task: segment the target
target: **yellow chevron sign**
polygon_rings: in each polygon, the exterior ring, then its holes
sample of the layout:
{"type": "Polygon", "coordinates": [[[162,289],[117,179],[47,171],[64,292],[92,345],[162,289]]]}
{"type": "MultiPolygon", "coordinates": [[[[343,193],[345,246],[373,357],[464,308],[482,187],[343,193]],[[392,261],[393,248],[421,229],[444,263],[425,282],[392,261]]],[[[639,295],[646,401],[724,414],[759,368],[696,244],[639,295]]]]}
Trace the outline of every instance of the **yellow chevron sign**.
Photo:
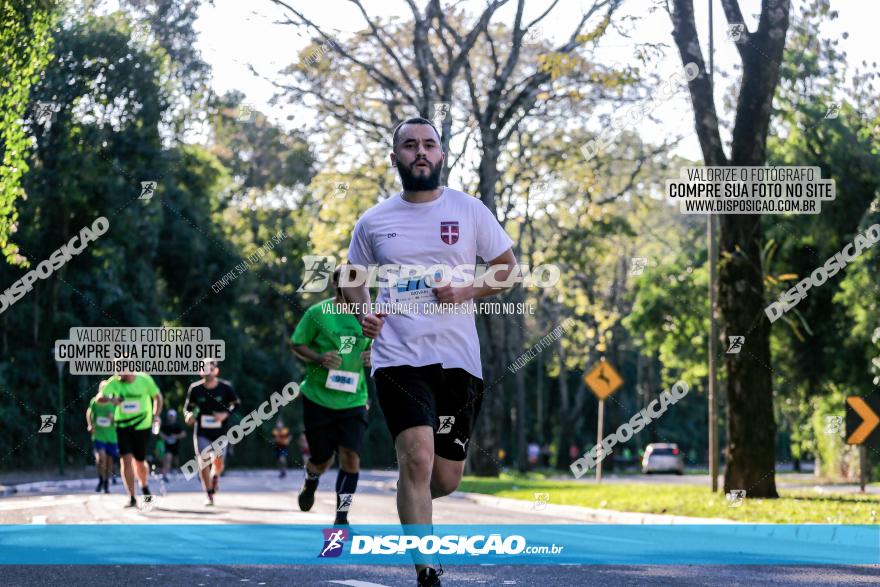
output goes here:
{"type": "Polygon", "coordinates": [[[846,418],[847,443],[856,445],[865,444],[876,444],[880,438],[880,434],[875,434],[878,430],[878,424],[880,424],[880,405],[880,401],[876,398],[865,398],[854,396],[846,397],[846,403],[848,407],[846,418]]]}

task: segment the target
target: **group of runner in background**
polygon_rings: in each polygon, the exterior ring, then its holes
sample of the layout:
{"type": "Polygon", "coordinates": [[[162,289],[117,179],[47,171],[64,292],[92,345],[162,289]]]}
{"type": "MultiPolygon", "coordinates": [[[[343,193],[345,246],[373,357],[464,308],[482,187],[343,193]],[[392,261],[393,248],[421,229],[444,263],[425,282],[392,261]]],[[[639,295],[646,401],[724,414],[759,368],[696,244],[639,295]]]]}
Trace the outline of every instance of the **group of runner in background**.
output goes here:
{"type": "MultiPolygon", "coordinates": [[[[119,462],[119,471],[129,498],[125,507],[137,507],[137,487],[144,496],[151,496],[149,482],[151,469],[165,484],[180,466],[180,448],[188,434],[175,409],[169,408],[161,420],[163,397],[150,374],[121,372],[100,383],[98,393],[90,400],[86,413],[87,428],[93,441],[98,481],[95,492],[110,493],[109,483],[117,484],[114,463],[119,462]]],[[[184,424],[193,428],[193,447],[196,455],[208,455],[208,463],[200,469],[200,477],[206,496],[205,505],[212,505],[224,467],[225,449],[216,450],[212,443],[228,430],[230,414],[240,402],[230,382],[219,378],[219,366],[215,360],[205,360],[200,371],[202,378],[189,386],[184,405],[184,424]]],[[[279,417],[272,434],[282,479],[286,474],[287,448],[290,441],[290,432],[279,417]]],[[[309,455],[306,445],[303,456],[309,455]]]]}

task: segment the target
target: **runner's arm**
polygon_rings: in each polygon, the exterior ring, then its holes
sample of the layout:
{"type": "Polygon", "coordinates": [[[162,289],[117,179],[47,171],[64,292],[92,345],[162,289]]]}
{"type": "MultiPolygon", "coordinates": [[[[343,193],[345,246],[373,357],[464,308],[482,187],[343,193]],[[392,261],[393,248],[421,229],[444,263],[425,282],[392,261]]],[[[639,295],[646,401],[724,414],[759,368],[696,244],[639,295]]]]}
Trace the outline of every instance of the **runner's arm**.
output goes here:
{"type": "Polygon", "coordinates": [[[314,351],[304,344],[295,344],[291,346],[296,357],[304,361],[315,363],[320,363],[322,355],[314,351]]]}
{"type": "Polygon", "coordinates": [[[91,406],[87,409],[86,413],[87,431],[91,432],[93,427],[92,422],[92,413],[91,406]]]}
{"type": "Polygon", "coordinates": [[[159,418],[159,414],[161,414],[164,403],[163,397],[161,392],[157,392],[152,398],[154,406],[154,419],[159,418]]]}
{"type": "Polygon", "coordinates": [[[186,398],[184,404],[184,423],[189,426],[192,426],[194,423],[194,418],[193,411],[195,407],[192,396],[193,389],[193,385],[190,385],[189,389],[188,387],[186,398]]]}
{"type": "Polygon", "coordinates": [[[431,288],[440,303],[462,303],[470,300],[494,295],[510,289],[513,283],[506,283],[517,264],[511,248],[488,263],[487,276],[484,277],[484,285],[476,286],[472,283],[465,285],[447,285],[431,288]],[[498,285],[488,285],[493,283],[498,285]]]}
{"type": "MultiPolygon", "coordinates": [[[[509,249],[488,263],[490,269],[496,267],[494,271],[495,280],[500,283],[506,282],[517,263],[513,250],[509,249]]],[[[511,289],[513,283],[494,287],[487,285],[472,288],[474,292],[473,299],[491,296],[502,292],[511,289]]]]}

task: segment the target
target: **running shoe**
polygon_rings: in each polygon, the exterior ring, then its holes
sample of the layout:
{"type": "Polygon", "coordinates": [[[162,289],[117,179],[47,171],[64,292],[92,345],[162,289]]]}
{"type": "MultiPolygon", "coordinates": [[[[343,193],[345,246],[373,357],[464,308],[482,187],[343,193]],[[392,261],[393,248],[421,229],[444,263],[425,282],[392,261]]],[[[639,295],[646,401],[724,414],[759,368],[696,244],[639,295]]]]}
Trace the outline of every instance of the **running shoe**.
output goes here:
{"type": "Polygon", "coordinates": [[[315,498],[315,493],[320,479],[315,479],[311,480],[306,477],[302,488],[298,495],[298,503],[301,511],[309,511],[314,504],[315,498]]]}
{"type": "Polygon", "coordinates": [[[127,505],[124,506],[124,508],[128,508],[137,507],[137,501],[135,497],[130,495],[130,499],[127,505]]]}
{"type": "Polygon", "coordinates": [[[417,583],[418,587],[441,587],[442,584],[439,578],[443,573],[442,568],[438,573],[435,569],[428,567],[421,570],[417,578],[417,583]]]}

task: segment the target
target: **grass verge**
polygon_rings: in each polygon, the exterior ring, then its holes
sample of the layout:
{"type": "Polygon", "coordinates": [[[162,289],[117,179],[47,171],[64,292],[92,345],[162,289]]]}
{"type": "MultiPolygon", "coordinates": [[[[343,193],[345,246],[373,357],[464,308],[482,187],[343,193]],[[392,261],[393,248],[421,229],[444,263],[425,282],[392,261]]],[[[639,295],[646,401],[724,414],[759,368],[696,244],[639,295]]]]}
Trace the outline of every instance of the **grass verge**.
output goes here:
{"type": "Polygon", "coordinates": [[[739,507],[730,507],[724,493],[713,493],[707,488],[689,485],[617,483],[602,484],[549,480],[538,475],[518,476],[503,473],[500,478],[465,477],[462,481],[459,491],[487,494],[502,497],[535,501],[535,493],[549,493],[549,503],[619,511],[728,519],[744,522],[763,523],[820,523],[873,524],[880,523],[880,496],[847,494],[827,492],[822,494],[803,490],[780,490],[780,499],[746,498],[739,507]]]}

